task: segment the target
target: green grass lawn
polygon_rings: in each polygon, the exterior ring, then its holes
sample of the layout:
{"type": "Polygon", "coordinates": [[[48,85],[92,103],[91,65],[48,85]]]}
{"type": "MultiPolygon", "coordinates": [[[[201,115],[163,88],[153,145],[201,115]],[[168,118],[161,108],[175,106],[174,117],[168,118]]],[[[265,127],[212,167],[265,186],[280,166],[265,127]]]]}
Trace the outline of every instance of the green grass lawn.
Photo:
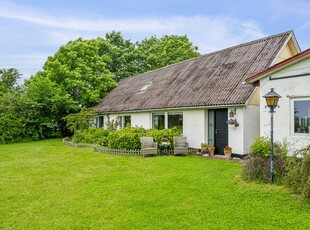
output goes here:
{"type": "Polygon", "coordinates": [[[43,141],[4,145],[0,145],[0,229],[310,229],[310,204],[289,193],[282,187],[260,184],[243,182],[238,176],[242,166],[238,163],[220,160],[215,160],[193,157],[179,157],[167,156],[147,158],[111,155],[93,152],[90,148],[75,148],[63,145],[60,139],[43,141]]]}

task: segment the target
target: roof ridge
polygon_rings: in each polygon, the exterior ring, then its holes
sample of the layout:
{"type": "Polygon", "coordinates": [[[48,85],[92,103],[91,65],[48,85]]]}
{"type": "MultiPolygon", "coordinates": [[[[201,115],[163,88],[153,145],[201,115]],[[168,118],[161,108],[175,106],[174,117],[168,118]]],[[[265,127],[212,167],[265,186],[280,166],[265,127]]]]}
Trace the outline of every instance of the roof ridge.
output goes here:
{"type": "Polygon", "coordinates": [[[209,53],[193,58],[185,60],[172,64],[165,66],[152,70],[142,73],[136,75],[130,76],[126,78],[122,79],[122,81],[127,79],[129,78],[136,77],[149,73],[163,69],[168,68],[175,65],[188,62],[202,58],[213,55],[219,53],[224,52],[231,49],[235,49],[244,46],[246,46],[266,40],[277,37],[282,36],[287,34],[288,35],[294,32],[292,31],[294,30],[290,30],[288,31],[266,37],[261,38],[248,42],[229,47],[219,50],[209,53]]]}

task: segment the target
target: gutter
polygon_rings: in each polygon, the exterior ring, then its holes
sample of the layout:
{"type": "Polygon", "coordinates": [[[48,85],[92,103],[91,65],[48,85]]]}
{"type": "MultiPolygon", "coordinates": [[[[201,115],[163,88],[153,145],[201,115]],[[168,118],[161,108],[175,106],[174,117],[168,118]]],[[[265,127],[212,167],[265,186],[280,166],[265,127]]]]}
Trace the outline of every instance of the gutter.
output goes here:
{"type": "Polygon", "coordinates": [[[208,109],[219,109],[224,108],[241,107],[246,107],[246,104],[237,104],[233,105],[228,105],[210,106],[192,107],[180,107],[174,108],[176,107],[170,108],[150,109],[141,110],[125,111],[120,111],[102,112],[101,112],[96,113],[100,115],[109,114],[115,114],[132,113],[150,112],[156,111],[160,111],[171,110],[175,111],[184,110],[191,110],[208,109]]]}
{"type": "Polygon", "coordinates": [[[309,76],[310,74],[310,73],[303,73],[305,74],[301,74],[291,75],[285,76],[274,78],[273,79],[271,75],[269,78],[269,80],[273,81],[271,80],[277,80],[291,78],[296,77],[309,76]]]}

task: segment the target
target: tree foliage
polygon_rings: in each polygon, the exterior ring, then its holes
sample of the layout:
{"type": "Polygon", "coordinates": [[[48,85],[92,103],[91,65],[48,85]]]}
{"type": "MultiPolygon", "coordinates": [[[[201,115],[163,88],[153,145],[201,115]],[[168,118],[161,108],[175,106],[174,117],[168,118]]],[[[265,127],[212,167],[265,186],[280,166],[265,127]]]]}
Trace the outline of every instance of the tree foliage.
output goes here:
{"type": "Polygon", "coordinates": [[[172,35],[169,36],[167,35],[159,39],[155,36],[150,37],[152,38],[141,40],[143,41],[137,43],[138,62],[140,66],[140,72],[144,72],[156,69],[185,60],[201,55],[197,51],[198,48],[192,44],[189,40],[186,35],[182,36],[172,35]]]}
{"type": "Polygon", "coordinates": [[[25,101],[27,108],[27,126],[32,127],[32,133],[36,135],[40,139],[49,137],[58,136],[62,135],[66,133],[66,125],[62,118],[67,115],[73,112],[77,111],[78,107],[74,101],[63,90],[63,89],[49,79],[43,76],[40,73],[35,76],[31,77],[31,79],[25,83],[25,90],[27,93],[27,97],[25,101]]]}
{"type": "Polygon", "coordinates": [[[115,76],[115,80],[118,81],[124,78],[172,64],[188,59],[199,56],[198,48],[190,42],[186,35],[182,36],[172,35],[167,35],[160,38],[153,36],[150,38],[146,38],[140,42],[133,43],[129,40],[125,40],[122,36],[120,32],[113,31],[112,33],[107,33],[104,39],[100,39],[100,44],[99,55],[106,57],[107,63],[107,67],[115,76]]]}
{"type": "Polygon", "coordinates": [[[0,96],[7,92],[11,91],[12,90],[17,86],[17,82],[21,75],[15,68],[12,68],[8,69],[0,69],[0,96]]]}
{"type": "Polygon", "coordinates": [[[68,93],[71,98],[81,106],[90,107],[94,105],[113,88],[117,85],[113,79],[114,75],[106,68],[107,56],[98,56],[99,48],[99,39],[93,40],[84,40],[80,38],[74,41],[70,41],[66,46],[62,46],[59,50],[53,57],[49,57],[47,61],[44,65],[44,70],[43,74],[51,80],[59,85],[64,91],[68,93]]]}
{"type": "Polygon", "coordinates": [[[96,113],[94,109],[92,108],[82,108],[80,112],[79,113],[71,114],[63,118],[67,123],[67,126],[70,131],[74,133],[77,131],[85,130],[89,128],[91,123],[92,122],[93,122],[96,116],[96,113]]]}

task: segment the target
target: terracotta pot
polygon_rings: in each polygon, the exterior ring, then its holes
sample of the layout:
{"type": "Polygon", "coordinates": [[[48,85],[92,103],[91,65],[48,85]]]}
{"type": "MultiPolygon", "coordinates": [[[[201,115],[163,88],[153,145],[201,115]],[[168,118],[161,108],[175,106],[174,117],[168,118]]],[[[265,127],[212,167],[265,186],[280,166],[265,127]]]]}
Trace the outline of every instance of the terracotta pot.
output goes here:
{"type": "Polygon", "coordinates": [[[224,150],[225,158],[228,160],[232,159],[231,158],[232,151],[230,150],[224,150]]]}
{"type": "Polygon", "coordinates": [[[214,154],[215,148],[208,148],[209,156],[214,156],[214,154]]]}
{"type": "Polygon", "coordinates": [[[206,147],[202,147],[202,151],[203,153],[207,153],[208,152],[208,148],[206,147]]]}

